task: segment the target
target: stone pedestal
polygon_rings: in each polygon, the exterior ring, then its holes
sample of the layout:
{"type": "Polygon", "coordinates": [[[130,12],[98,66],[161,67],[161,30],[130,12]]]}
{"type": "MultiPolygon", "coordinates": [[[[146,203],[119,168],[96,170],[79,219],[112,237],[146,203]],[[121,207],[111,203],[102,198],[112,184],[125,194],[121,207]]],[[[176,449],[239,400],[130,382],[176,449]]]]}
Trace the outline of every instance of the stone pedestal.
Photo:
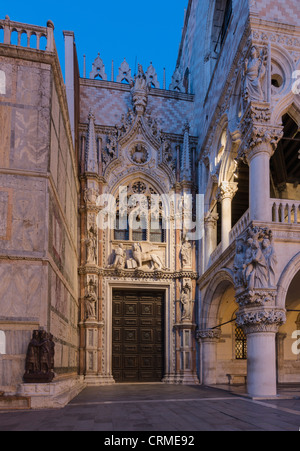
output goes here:
{"type": "Polygon", "coordinates": [[[29,384],[22,384],[18,387],[18,391],[17,395],[31,399],[30,402],[31,409],[55,409],[64,407],[87,386],[83,377],[77,376],[67,378],[64,378],[55,382],[44,384],[35,383],[29,384]]]}

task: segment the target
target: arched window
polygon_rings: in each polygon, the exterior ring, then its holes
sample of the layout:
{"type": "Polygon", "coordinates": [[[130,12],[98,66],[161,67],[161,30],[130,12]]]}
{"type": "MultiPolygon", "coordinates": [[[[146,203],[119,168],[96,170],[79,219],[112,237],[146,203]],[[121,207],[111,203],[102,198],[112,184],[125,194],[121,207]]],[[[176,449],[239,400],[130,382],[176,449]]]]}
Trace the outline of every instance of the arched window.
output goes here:
{"type": "Polygon", "coordinates": [[[247,358],[247,339],[245,334],[242,328],[241,328],[236,325],[235,328],[235,358],[238,360],[246,360],[247,358]]]}
{"type": "Polygon", "coordinates": [[[142,181],[135,181],[127,187],[127,209],[124,213],[124,205],[120,205],[120,197],[117,197],[116,203],[117,207],[115,228],[114,233],[114,239],[118,241],[151,242],[154,243],[164,243],[166,237],[164,227],[162,208],[161,202],[154,206],[154,199],[157,195],[156,191],[146,183],[142,181]]]}
{"type": "Polygon", "coordinates": [[[6,354],[6,339],[5,332],[1,330],[0,331],[0,356],[2,353],[2,355],[6,354]]]}

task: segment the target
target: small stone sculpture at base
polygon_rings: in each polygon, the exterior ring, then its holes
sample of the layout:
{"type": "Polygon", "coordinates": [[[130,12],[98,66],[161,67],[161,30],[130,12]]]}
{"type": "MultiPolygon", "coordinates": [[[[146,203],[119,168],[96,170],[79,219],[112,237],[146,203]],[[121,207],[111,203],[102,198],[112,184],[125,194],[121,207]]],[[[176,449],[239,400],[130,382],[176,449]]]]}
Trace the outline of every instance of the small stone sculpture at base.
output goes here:
{"type": "Polygon", "coordinates": [[[52,335],[43,330],[35,330],[33,333],[32,338],[29,344],[26,357],[25,372],[23,379],[25,383],[49,383],[53,381],[55,375],[54,372],[54,348],[55,346],[52,335]]]}

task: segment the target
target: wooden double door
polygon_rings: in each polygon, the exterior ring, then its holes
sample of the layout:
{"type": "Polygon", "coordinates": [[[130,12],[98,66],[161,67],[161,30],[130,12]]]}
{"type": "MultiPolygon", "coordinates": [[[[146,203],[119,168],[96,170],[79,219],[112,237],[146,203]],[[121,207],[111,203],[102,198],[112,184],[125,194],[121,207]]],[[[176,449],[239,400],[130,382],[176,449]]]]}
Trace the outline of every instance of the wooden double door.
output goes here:
{"type": "Polygon", "coordinates": [[[162,380],[164,368],[164,336],[163,338],[164,324],[163,318],[164,292],[150,291],[113,291],[113,318],[112,347],[113,351],[112,364],[113,376],[116,382],[158,382],[162,380]]]}

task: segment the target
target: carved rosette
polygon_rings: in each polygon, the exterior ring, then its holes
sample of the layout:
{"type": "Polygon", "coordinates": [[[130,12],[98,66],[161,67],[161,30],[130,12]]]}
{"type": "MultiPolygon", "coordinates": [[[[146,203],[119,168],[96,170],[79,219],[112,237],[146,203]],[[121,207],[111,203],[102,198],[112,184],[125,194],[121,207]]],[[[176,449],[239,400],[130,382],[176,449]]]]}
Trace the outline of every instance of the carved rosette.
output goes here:
{"type": "Polygon", "coordinates": [[[221,334],[221,329],[217,328],[218,329],[208,329],[198,330],[196,334],[196,339],[199,341],[216,341],[220,340],[221,334]]]}
{"type": "Polygon", "coordinates": [[[236,321],[237,325],[243,329],[246,334],[256,333],[263,332],[270,332],[277,333],[280,326],[282,326],[286,321],[286,311],[282,309],[274,308],[263,308],[251,309],[247,308],[241,310],[237,313],[237,317],[236,321]]]}

